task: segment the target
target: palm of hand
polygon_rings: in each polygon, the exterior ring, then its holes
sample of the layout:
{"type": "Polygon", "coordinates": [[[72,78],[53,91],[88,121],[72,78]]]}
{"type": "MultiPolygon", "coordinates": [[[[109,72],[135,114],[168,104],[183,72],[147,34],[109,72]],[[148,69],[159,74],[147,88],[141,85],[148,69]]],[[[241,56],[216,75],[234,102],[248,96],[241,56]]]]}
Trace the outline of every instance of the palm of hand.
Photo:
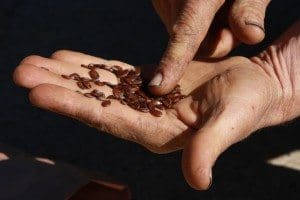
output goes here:
{"type": "MultiPolygon", "coordinates": [[[[190,96],[176,104],[174,108],[166,111],[162,117],[156,118],[146,113],[141,113],[113,101],[113,106],[102,108],[96,100],[83,97],[70,90],[78,90],[74,84],[67,80],[63,80],[58,73],[74,71],[84,75],[88,72],[78,66],[82,63],[75,63],[81,59],[84,63],[101,62],[108,62],[101,59],[78,53],[65,51],[54,54],[52,60],[35,56],[26,58],[14,73],[15,81],[22,86],[32,89],[31,100],[39,106],[79,119],[97,128],[111,133],[115,135],[141,144],[153,151],[162,153],[182,149],[186,137],[212,121],[225,118],[229,128],[235,129],[236,134],[247,134],[260,127],[259,122],[263,112],[265,112],[271,97],[271,85],[261,69],[247,59],[238,57],[216,63],[194,62],[190,64],[189,68],[180,83],[183,93],[190,96]],[[50,72],[44,70],[38,67],[48,67],[50,72]],[[36,87],[42,84],[49,84],[36,87]]],[[[112,75],[99,71],[101,77],[112,80],[112,75]]],[[[106,88],[99,88],[108,94],[110,90],[106,88]]],[[[118,62],[121,66],[130,67],[126,64],[118,62]]],[[[235,137],[234,134],[227,137],[235,137]]]]}
{"type": "MultiPolygon", "coordinates": [[[[80,64],[98,63],[115,64],[128,68],[133,67],[117,61],[109,61],[75,52],[65,51],[60,51],[52,55],[51,59],[33,56],[24,59],[14,73],[14,79],[17,84],[31,89],[30,96],[31,102],[39,107],[75,118],[101,130],[111,133],[118,137],[136,142],[157,153],[164,153],[181,149],[186,145],[185,152],[189,152],[189,156],[185,158],[183,167],[193,168],[189,161],[196,159],[200,162],[213,164],[218,155],[228,147],[244,138],[254,131],[271,122],[262,117],[271,114],[272,102],[276,93],[276,87],[272,81],[258,65],[243,57],[235,57],[217,62],[191,62],[184,76],[180,82],[182,93],[189,96],[176,104],[173,109],[166,110],[161,117],[155,117],[147,113],[142,113],[116,102],[112,102],[111,106],[103,108],[98,100],[86,98],[75,92],[78,88],[74,82],[63,79],[60,75],[76,72],[87,77],[88,70],[81,68],[80,64]],[[199,159],[192,156],[198,156],[197,152],[201,152],[205,155],[199,159]],[[51,71],[44,70],[40,67],[45,67],[51,71]],[[201,137],[201,141],[194,137],[201,137]]],[[[110,73],[99,70],[100,77],[106,81],[115,82],[116,78],[110,73]]],[[[99,88],[108,95],[112,92],[107,87],[99,88]]],[[[209,184],[202,180],[201,184],[209,184]]]]}

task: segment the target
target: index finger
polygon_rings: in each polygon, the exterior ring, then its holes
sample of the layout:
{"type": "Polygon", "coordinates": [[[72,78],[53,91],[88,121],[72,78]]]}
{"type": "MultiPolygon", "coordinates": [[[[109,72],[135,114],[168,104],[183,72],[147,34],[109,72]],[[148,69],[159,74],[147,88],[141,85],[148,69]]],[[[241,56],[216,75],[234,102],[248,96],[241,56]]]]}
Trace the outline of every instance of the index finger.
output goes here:
{"type": "Polygon", "coordinates": [[[193,58],[206,35],[216,13],[226,0],[187,0],[183,7],[173,28],[172,31],[167,48],[161,60],[156,74],[150,83],[149,82],[150,89],[154,94],[161,95],[170,92],[176,85],[183,75],[188,64],[193,58]]]}

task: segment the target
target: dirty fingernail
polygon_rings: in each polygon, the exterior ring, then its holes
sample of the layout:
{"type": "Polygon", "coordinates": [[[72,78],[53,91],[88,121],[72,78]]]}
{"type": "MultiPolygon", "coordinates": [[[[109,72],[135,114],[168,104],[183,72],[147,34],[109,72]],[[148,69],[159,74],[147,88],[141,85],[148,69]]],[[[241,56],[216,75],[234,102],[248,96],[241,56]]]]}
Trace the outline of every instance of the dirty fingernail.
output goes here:
{"type": "Polygon", "coordinates": [[[160,86],[162,81],[162,75],[160,72],[156,74],[153,79],[149,82],[148,86],[160,86]]]}
{"type": "Polygon", "coordinates": [[[264,26],[260,23],[256,21],[250,20],[245,20],[245,24],[247,25],[254,26],[260,29],[264,32],[265,32],[264,26]]]}

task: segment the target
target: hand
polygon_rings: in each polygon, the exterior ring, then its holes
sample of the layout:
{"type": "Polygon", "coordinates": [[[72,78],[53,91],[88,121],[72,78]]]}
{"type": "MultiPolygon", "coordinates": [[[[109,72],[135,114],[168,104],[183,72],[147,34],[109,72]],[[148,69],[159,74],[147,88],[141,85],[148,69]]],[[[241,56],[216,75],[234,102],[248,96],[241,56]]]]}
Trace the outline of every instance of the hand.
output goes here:
{"type": "MultiPolygon", "coordinates": [[[[206,189],[210,183],[211,169],[218,156],[231,145],[243,139],[259,128],[276,124],[289,120],[299,115],[299,94],[296,102],[292,94],[294,89],[299,92],[299,87],[292,87],[289,79],[280,78],[275,70],[277,66],[270,68],[270,64],[276,57],[276,51],[272,51],[272,57],[266,52],[250,60],[243,57],[235,57],[216,62],[209,61],[203,62],[193,62],[188,65],[187,72],[183,77],[180,83],[183,93],[189,96],[177,103],[173,109],[166,110],[160,118],[154,117],[148,113],[141,113],[119,103],[113,101],[111,106],[103,108],[98,100],[86,98],[75,92],[78,88],[74,82],[61,78],[60,74],[69,74],[75,72],[84,76],[88,76],[88,71],[79,64],[99,63],[122,66],[124,68],[132,68],[132,66],[116,61],[109,61],[80,53],[68,51],[59,51],[53,54],[50,59],[37,56],[30,56],[24,59],[14,72],[14,81],[18,84],[31,90],[29,96],[32,103],[36,106],[74,118],[100,130],[108,132],[118,137],[136,142],[157,153],[165,153],[184,148],[183,161],[183,172],[190,185],[197,189],[206,189]],[[50,69],[48,71],[40,67],[50,69]],[[298,105],[297,110],[294,105],[298,105]]],[[[100,78],[105,81],[115,82],[117,80],[110,72],[99,70],[100,78]]],[[[110,88],[103,87],[99,88],[107,94],[111,93],[110,88]]],[[[284,75],[290,73],[284,67],[281,71],[284,75]]],[[[284,77],[296,80],[291,74],[284,77]]]]}
{"type": "Polygon", "coordinates": [[[150,84],[151,91],[156,94],[164,94],[173,89],[185,72],[189,62],[194,58],[197,51],[197,57],[222,57],[228,54],[240,42],[248,44],[255,44],[263,40],[264,36],[264,22],[265,12],[270,0],[182,0],[152,0],[155,9],[162,20],[170,36],[169,44],[161,60],[157,73],[150,84]]]}

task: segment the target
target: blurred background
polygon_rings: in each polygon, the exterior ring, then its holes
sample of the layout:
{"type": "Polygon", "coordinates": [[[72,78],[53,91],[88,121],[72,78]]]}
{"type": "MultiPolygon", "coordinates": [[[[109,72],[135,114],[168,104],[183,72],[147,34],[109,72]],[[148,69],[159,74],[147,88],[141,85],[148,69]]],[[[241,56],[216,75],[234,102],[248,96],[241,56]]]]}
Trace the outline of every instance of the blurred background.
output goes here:
{"type": "MultiPolygon", "coordinates": [[[[266,161],[294,151],[300,148],[300,121],[298,120],[276,127],[265,129],[260,131],[246,140],[232,147],[218,160],[214,169],[213,186],[209,191],[203,192],[195,191],[188,186],[181,172],[181,152],[164,155],[156,155],[135,144],[115,138],[107,134],[103,134],[74,120],[70,119],[32,107],[27,97],[28,91],[13,85],[11,74],[22,58],[31,54],[49,56],[55,51],[61,49],[69,49],[109,59],[117,59],[134,65],[158,62],[167,44],[168,36],[163,25],[153,9],[151,1],[129,0],[131,1],[117,0],[104,1],[98,0],[1,0],[0,5],[0,93],[1,110],[0,119],[0,143],[13,147],[35,156],[59,160],[89,170],[102,172],[118,180],[128,184],[135,199],[242,199],[300,199],[300,169],[271,165],[266,161]]],[[[266,38],[261,45],[247,47],[241,46],[232,53],[235,55],[254,55],[268,45],[299,17],[300,5],[299,0],[273,0],[268,9],[266,20],[266,38]]]]}

